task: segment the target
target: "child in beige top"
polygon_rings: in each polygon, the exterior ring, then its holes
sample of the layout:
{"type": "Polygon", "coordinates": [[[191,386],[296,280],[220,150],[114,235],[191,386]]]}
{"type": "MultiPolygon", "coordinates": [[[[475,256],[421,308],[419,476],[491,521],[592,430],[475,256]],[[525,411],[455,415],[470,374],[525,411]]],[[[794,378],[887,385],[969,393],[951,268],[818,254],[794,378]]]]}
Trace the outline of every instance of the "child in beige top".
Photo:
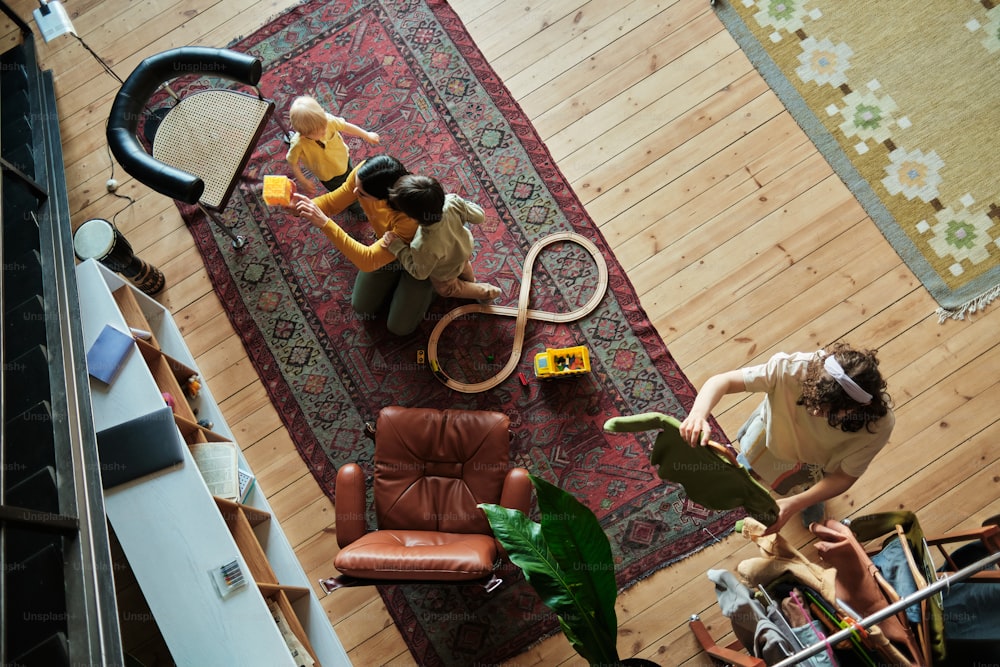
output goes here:
{"type": "Polygon", "coordinates": [[[474,246],[472,234],[464,223],[479,224],[485,220],[483,208],[452,193],[446,194],[438,181],[432,177],[409,174],[400,178],[389,191],[389,205],[417,221],[418,227],[412,240],[408,243],[392,234],[383,237],[382,241],[411,275],[418,280],[429,279],[437,293],[445,297],[475,299],[485,303],[491,302],[500,296],[501,290],[494,285],[478,282],[470,262],[474,246]]]}
{"type": "Polygon", "coordinates": [[[874,457],[884,448],[893,430],[895,418],[875,351],[855,348],[840,341],[823,350],[812,352],[776,353],[766,363],[713,375],[700,390],[690,412],[680,426],[681,435],[694,447],[708,439],[711,429],[708,419],[711,411],[725,395],[741,392],[760,392],[766,396],[736,437],[741,462],[768,483],[775,492],[786,495],[778,500],[779,520],[767,532],[776,532],[794,513],[803,512],[803,517],[820,519],[823,502],[847,491],[866,470],[874,457]]]}

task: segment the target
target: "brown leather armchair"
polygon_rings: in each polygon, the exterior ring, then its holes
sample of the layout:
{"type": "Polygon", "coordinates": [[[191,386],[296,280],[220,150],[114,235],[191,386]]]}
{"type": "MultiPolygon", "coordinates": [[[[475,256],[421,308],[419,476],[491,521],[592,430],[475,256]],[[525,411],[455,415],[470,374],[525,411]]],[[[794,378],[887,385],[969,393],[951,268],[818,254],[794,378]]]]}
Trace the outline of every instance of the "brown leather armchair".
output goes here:
{"type": "Polygon", "coordinates": [[[488,591],[501,583],[493,572],[501,550],[478,503],[496,503],[528,513],[532,488],[526,469],[510,466],[509,449],[510,442],[509,419],[501,413],[483,411],[443,410],[392,406],[381,409],[376,423],[373,490],[377,530],[369,532],[366,525],[366,494],[364,473],[358,464],[346,464],[338,471],[336,490],[336,526],[339,551],[333,563],[342,576],[320,580],[327,592],[346,585],[407,581],[465,582],[483,580],[488,591]]]}

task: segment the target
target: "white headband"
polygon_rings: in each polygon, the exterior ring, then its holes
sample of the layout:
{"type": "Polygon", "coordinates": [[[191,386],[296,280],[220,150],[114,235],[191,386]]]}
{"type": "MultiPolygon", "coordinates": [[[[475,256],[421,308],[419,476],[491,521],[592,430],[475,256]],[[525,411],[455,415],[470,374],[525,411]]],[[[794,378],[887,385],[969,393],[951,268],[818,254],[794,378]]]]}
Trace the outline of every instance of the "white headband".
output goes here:
{"type": "Polygon", "coordinates": [[[842,367],[833,355],[826,355],[824,359],[824,368],[852,399],[861,404],[866,405],[870,403],[872,399],[872,395],[863,389],[848,375],[844,371],[842,367]]]}

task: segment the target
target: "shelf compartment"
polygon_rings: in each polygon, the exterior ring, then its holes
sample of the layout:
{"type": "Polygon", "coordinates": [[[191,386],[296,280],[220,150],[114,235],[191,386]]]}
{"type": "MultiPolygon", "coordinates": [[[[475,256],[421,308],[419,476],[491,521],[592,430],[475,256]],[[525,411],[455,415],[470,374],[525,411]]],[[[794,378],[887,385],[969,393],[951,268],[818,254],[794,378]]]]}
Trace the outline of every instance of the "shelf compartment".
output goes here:
{"type": "Polygon", "coordinates": [[[272,568],[264,550],[254,531],[254,527],[270,519],[270,514],[253,509],[235,502],[216,497],[215,501],[223,518],[248,566],[252,578],[258,585],[265,584],[278,584],[277,577],[272,568]]]}
{"type": "Polygon", "coordinates": [[[128,327],[150,332],[151,338],[147,341],[142,341],[159,350],[160,346],[150,323],[130,288],[126,286],[122,286],[111,293],[128,327]]]}
{"type": "MultiPolygon", "coordinates": [[[[117,489],[105,498],[109,519],[118,533],[152,613],[172,620],[163,627],[164,642],[177,663],[203,663],[208,655],[215,664],[293,664],[287,641],[282,641],[267,605],[279,605],[302,656],[320,656],[326,665],[351,664],[277,520],[273,519],[263,493],[255,493],[254,507],[212,496],[192,459],[175,474],[154,476],[141,484],[117,489]],[[237,557],[247,579],[253,578],[256,590],[224,600],[204,572],[237,557]],[[169,567],[191,578],[190,594],[200,601],[192,607],[176,597],[176,588],[165,582],[159,558],[164,554],[173,554],[169,567]],[[218,645],[219,631],[230,632],[232,615],[253,622],[238,630],[241,641],[218,645]],[[152,516],[165,525],[165,531],[148,532],[152,516]]],[[[163,405],[161,393],[165,388],[177,398],[174,419],[180,436],[188,443],[235,440],[206,383],[196,398],[181,400],[189,371],[199,375],[197,364],[168,310],[92,259],[77,265],[77,278],[84,287],[81,312],[85,337],[93,341],[106,324],[149,331],[151,338],[137,341],[141,358],[129,357],[115,386],[99,389],[94,395],[96,426],[110,426],[133,416],[142,416],[163,405]],[[213,426],[198,424],[197,419],[211,420],[213,426]]],[[[241,468],[247,463],[240,454],[241,468]]]]}
{"type": "Polygon", "coordinates": [[[232,439],[217,433],[197,423],[191,419],[175,414],[175,421],[182,436],[186,443],[190,445],[195,443],[212,442],[230,442],[232,439]]]}
{"type": "MultiPolygon", "coordinates": [[[[312,647],[308,637],[292,605],[289,590],[298,587],[277,587],[266,594],[262,586],[261,592],[265,595],[265,599],[271,600],[276,603],[291,631],[306,650],[316,666],[321,665],[312,647]]],[[[299,657],[293,656],[300,664],[304,664],[299,657]]],[[[304,594],[308,594],[308,589],[303,589],[304,594]]]]}

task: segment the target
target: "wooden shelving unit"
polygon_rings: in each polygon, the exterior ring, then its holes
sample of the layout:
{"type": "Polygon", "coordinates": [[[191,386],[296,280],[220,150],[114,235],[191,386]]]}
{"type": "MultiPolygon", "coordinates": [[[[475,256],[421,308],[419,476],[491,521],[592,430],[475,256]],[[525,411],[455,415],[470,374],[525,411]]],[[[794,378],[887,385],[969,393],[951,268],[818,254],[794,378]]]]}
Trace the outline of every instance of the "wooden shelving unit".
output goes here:
{"type": "MultiPolygon", "coordinates": [[[[244,503],[211,496],[189,450],[183,465],[105,491],[108,517],[176,664],[350,665],[349,660],[262,492],[254,490],[244,503]],[[224,595],[218,590],[209,572],[234,561],[250,582],[224,595]],[[283,635],[273,615],[278,609],[291,638],[283,635]]],[[[93,384],[95,425],[98,431],[163,407],[165,394],[171,395],[178,438],[188,445],[235,440],[169,313],[158,303],[91,259],[77,266],[85,338],[89,345],[105,325],[145,332],[111,386],[93,384]],[[190,378],[198,377],[201,388],[195,393],[184,391],[190,378]]],[[[251,470],[240,453],[240,468],[251,470]]]]}

